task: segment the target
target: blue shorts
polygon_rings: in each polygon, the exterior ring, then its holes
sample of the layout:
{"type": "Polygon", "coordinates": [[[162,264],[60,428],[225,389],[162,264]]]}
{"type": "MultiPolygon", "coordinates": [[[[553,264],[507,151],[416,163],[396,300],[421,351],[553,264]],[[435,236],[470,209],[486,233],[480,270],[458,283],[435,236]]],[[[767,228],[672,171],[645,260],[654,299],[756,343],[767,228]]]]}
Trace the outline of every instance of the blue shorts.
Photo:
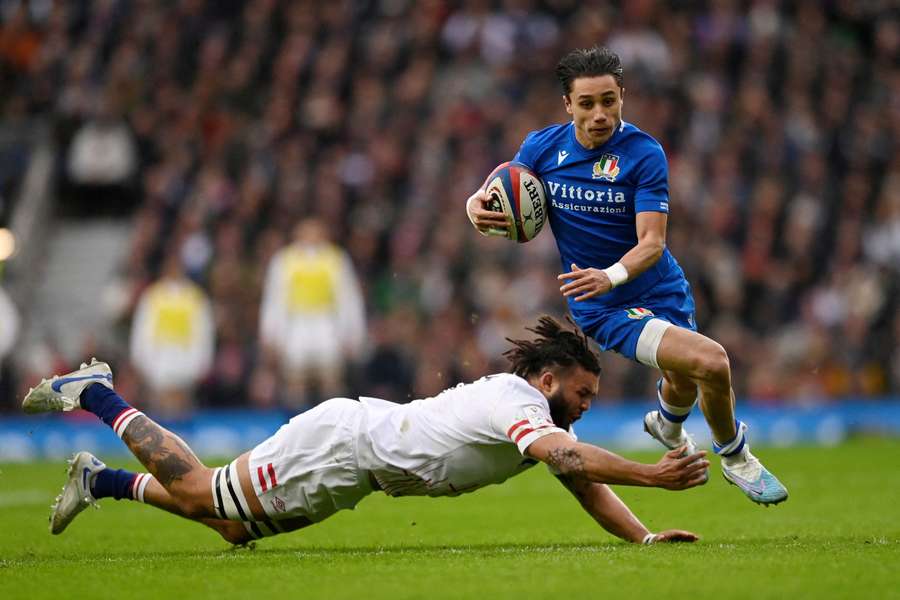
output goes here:
{"type": "Polygon", "coordinates": [[[638,360],[636,353],[639,340],[648,322],[655,318],[693,331],[697,330],[694,316],[695,306],[690,286],[682,274],[679,274],[661,281],[644,294],[634,299],[627,304],[601,308],[593,308],[589,311],[573,311],[573,318],[582,330],[597,341],[601,349],[605,351],[612,350],[632,360],[638,360]]]}

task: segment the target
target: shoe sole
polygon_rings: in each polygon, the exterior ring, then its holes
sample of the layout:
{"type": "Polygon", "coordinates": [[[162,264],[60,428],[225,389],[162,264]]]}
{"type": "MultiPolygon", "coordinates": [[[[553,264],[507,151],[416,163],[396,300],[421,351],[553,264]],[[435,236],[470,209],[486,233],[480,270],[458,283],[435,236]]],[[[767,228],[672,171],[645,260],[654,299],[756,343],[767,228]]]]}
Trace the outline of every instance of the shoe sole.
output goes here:
{"type": "MultiPolygon", "coordinates": [[[[775,506],[787,500],[789,496],[787,495],[783,498],[776,500],[768,502],[757,500],[749,496],[745,492],[745,496],[752,502],[758,505],[761,505],[767,508],[770,506],[775,506]]],[[[722,475],[724,479],[731,485],[737,487],[744,493],[743,489],[728,478],[723,471],[722,475]]]]}
{"type": "Polygon", "coordinates": [[[62,402],[58,401],[54,402],[54,399],[48,388],[52,385],[52,380],[44,379],[35,387],[30,389],[26,395],[22,403],[22,411],[28,414],[38,414],[48,412],[61,412],[63,408],[62,402]]]}

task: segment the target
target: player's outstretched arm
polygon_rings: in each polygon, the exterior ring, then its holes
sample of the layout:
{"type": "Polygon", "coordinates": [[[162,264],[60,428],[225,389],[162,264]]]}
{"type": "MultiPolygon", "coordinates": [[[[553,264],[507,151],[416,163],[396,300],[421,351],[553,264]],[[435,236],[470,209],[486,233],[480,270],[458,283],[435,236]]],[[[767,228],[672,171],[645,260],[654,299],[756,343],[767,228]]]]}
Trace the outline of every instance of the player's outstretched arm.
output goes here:
{"type": "Polygon", "coordinates": [[[650,532],[621,499],[606,484],[596,483],[583,478],[561,475],[557,475],[558,479],[577,499],[586,512],[608,532],[624,540],[635,543],[692,542],[699,540],[697,535],[691,532],[682,530],[669,530],[657,533],[650,532]]]}
{"type": "Polygon", "coordinates": [[[632,461],[596,446],[575,441],[567,434],[560,432],[544,436],[530,444],[526,451],[528,455],[549,465],[558,473],[599,483],[657,487],[673,490],[683,490],[706,482],[705,470],[709,465],[705,450],[686,457],[680,457],[685,448],[679,448],[667,452],[657,464],[645,464],[632,461]]]}

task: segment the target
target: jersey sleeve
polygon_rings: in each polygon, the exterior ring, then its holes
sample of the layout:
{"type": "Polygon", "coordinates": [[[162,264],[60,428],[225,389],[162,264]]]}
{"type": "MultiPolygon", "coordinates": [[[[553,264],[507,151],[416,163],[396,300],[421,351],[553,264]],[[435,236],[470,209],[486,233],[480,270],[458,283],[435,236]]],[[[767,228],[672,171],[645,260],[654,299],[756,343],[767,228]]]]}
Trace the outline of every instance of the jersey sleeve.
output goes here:
{"type": "Polygon", "coordinates": [[[652,148],[638,164],[636,170],[636,185],[634,199],[635,213],[644,212],[660,212],[669,213],[668,190],[668,169],[666,157],[662,149],[657,143],[652,148]]]}
{"type": "Polygon", "coordinates": [[[501,396],[498,400],[491,418],[491,426],[496,436],[515,444],[523,455],[531,443],[544,436],[553,433],[566,432],[553,423],[546,400],[541,394],[523,379],[515,376],[510,376],[501,396]]]}
{"type": "Polygon", "coordinates": [[[529,168],[535,171],[535,163],[537,156],[537,144],[536,139],[538,131],[533,131],[527,135],[520,148],[513,159],[513,161],[523,164],[529,168]]]}

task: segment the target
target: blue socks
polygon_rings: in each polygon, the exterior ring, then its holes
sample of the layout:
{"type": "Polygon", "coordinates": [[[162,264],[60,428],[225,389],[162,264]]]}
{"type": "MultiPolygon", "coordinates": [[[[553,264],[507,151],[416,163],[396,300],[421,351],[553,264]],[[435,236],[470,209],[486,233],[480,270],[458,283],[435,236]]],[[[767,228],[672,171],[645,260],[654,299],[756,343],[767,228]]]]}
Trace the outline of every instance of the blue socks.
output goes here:
{"type": "Polygon", "coordinates": [[[713,449],[715,453],[723,457],[734,457],[740,454],[744,448],[746,443],[746,439],[745,435],[746,425],[736,419],[735,422],[736,435],[730,440],[725,443],[720,444],[713,440],[713,449]]]}
{"type": "Polygon", "coordinates": [[[149,473],[135,473],[122,469],[114,469],[106,468],[97,473],[90,485],[92,494],[95,499],[111,497],[117,500],[124,499],[134,500],[144,503],[144,493],[147,486],[153,478],[149,473]]]}
{"type": "MultiPolygon", "coordinates": [[[[144,414],[129,405],[114,391],[103,385],[95,383],[84,389],[80,397],[81,408],[94,414],[110,427],[121,438],[128,425],[137,417],[144,414]]],[[[111,497],[117,500],[126,499],[144,502],[144,492],[152,477],[146,473],[136,473],[121,469],[105,468],[96,474],[90,484],[90,491],[95,499],[111,497]]]]}
{"type": "Polygon", "coordinates": [[[133,419],[143,414],[126,403],[116,392],[101,384],[94,383],[83,390],[80,397],[80,404],[82,408],[94,414],[106,424],[111,427],[120,438],[133,419]]]}
{"type": "Polygon", "coordinates": [[[113,469],[107,468],[102,470],[95,476],[91,485],[91,494],[97,499],[109,497],[113,497],[117,500],[124,499],[134,499],[133,486],[138,474],[122,469],[113,469]]]}

